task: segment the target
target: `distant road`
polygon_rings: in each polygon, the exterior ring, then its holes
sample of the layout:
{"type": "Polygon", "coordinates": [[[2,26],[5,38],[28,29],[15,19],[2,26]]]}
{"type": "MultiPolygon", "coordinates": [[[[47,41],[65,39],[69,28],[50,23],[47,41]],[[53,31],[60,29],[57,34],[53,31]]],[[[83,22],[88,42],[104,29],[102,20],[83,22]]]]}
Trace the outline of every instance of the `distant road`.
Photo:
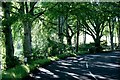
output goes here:
{"type": "Polygon", "coordinates": [[[61,60],[54,62],[51,64],[43,68],[39,67],[37,71],[36,69],[32,74],[31,72],[30,76],[25,78],[24,80],[120,80],[120,52],[115,51],[117,52],[105,53],[91,54],[79,56],[77,57],[68,57],[67,59],[63,60],[61,60]]]}

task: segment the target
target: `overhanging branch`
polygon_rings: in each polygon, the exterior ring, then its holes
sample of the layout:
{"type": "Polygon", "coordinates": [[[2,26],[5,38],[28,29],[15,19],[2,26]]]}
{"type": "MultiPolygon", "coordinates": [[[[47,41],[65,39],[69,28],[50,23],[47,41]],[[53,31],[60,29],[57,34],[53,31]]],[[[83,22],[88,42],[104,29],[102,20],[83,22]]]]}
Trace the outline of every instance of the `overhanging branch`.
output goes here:
{"type": "Polygon", "coordinates": [[[47,11],[55,7],[58,3],[55,4],[55,5],[50,8],[47,9],[42,12],[40,12],[34,15],[35,16],[33,20],[34,20],[43,14],[47,11]]]}

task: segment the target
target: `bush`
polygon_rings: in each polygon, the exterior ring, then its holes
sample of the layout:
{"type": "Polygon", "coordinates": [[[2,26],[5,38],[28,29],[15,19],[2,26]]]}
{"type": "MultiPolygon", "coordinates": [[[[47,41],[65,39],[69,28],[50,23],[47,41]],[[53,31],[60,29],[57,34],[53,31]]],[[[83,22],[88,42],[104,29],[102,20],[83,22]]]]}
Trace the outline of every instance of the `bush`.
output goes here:
{"type": "Polygon", "coordinates": [[[20,80],[25,77],[32,71],[35,69],[36,69],[36,67],[48,65],[49,64],[53,61],[59,60],[60,59],[64,59],[69,56],[76,56],[76,54],[69,52],[65,52],[67,53],[57,55],[55,56],[49,57],[45,59],[41,59],[33,61],[30,63],[26,65],[19,65],[6,71],[3,71],[2,74],[2,79],[5,80],[20,80]]]}
{"type": "Polygon", "coordinates": [[[2,74],[2,79],[5,80],[21,80],[22,78],[27,76],[29,72],[30,74],[30,71],[33,71],[36,67],[46,65],[51,62],[49,59],[39,59],[41,60],[37,60],[30,63],[32,64],[23,65],[19,65],[6,71],[3,71],[2,74]]]}
{"type": "Polygon", "coordinates": [[[39,66],[43,66],[47,65],[51,63],[51,61],[55,61],[61,59],[63,59],[69,56],[76,56],[73,54],[61,54],[56,56],[50,57],[49,57],[46,59],[41,59],[33,61],[30,63],[26,65],[19,65],[6,71],[3,71],[2,74],[2,79],[5,80],[21,80],[21,78],[26,77],[28,74],[29,73],[35,69],[35,68],[39,66]]]}
{"type": "Polygon", "coordinates": [[[23,63],[23,62],[18,59],[20,58],[15,56],[11,58],[10,56],[9,61],[7,61],[8,66],[11,66],[6,68],[12,68],[16,66],[17,65],[19,65],[23,63]]]}
{"type": "Polygon", "coordinates": [[[64,47],[65,45],[55,41],[49,40],[48,49],[48,56],[54,56],[62,53],[58,52],[61,50],[64,51],[64,47]]]}
{"type": "Polygon", "coordinates": [[[82,44],[79,46],[79,50],[82,51],[87,51],[92,47],[94,46],[94,43],[89,43],[91,44],[82,44]]]}
{"type": "Polygon", "coordinates": [[[2,79],[5,80],[19,80],[23,77],[27,76],[30,71],[28,66],[24,65],[20,65],[18,66],[17,66],[6,71],[3,71],[2,74],[2,79]]]}
{"type": "Polygon", "coordinates": [[[89,53],[95,53],[96,51],[96,47],[92,46],[93,47],[89,48],[89,53]]]}

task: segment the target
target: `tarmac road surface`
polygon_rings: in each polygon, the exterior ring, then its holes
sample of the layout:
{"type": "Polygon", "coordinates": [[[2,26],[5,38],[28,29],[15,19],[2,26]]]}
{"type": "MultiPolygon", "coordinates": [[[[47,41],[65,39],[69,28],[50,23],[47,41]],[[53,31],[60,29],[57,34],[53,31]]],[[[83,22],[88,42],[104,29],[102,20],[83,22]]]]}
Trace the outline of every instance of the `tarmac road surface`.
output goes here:
{"type": "Polygon", "coordinates": [[[36,70],[31,73],[25,78],[22,80],[120,80],[120,52],[118,51],[114,51],[116,52],[104,53],[99,53],[93,54],[81,55],[77,57],[69,57],[63,60],[56,61],[49,65],[45,67],[40,67],[36,70]]]}

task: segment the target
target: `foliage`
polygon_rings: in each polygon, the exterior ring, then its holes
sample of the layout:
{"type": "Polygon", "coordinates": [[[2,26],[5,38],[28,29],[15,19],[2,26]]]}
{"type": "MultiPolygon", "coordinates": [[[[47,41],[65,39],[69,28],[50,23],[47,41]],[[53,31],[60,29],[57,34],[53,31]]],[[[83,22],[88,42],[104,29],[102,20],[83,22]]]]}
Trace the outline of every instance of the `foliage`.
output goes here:
{"type": "Polygon", "coordinates": [[[54,56],[58,54],[59,54],[59,48],[63,47],[60,45],[60,43],[53,41],[49,39],[48,40],[49,44],[48,45],[48,55],[50,56],[54,56]]]}
{"type": "MultiPolygon", "coordinates": [[[[19,58],[15,56],[8,61],[9,64],[7,65],[12,67],[11,68],[16,66],[17,65],[21,65],[23,62],[19,60],[19,58]]],[[[10,58],[10,57],[9,56],[9,58],[10,58]]]]}
{"type": "Polygon", "coordinates": [[[41,66],[45,65],[51,61],[48,59],[41,59],[39,60],[34,61],[30,64],[24,65],[20,65],[6,71],[3,71],[2,74],[2,78],[5,80],[9,79],[10,80],[14,80],[12,79],[17,80],[22,80],[20,79],[28,75],[29,72],[35,69],[39,64],[41,66]]]}
{"type": "Polygon", "coordinates": [[[82,51],[88,51],[88,49],[89,49],[93,46],[95,46],[94,43],[90,43],[88,44],[83,44],[79,45],[79,50],[82,51]]]}
{"type": "MultiPolygon", "coordinates": [[[[9,56],[7,53],[5,56],[5,47],[7,46],[5,42],[6,41],[5,36],[3,33],[6,25],[9,24],[9,27],[11,27],[12,34],[14,46],[14,56],[20,53],[15,49],[18,49],[18,45],[21,50],[21,51],[20,55],[22,55],[22,57],[24,57],[28,54],[25,54],[22,48],[24,48],[23,45],[25,46],[25,40],[27,37],[30,41],[26,40],[26,42],[29,47],[29,42],[31,45],[32,43],[31,48],[25,47],[30,50],[31,55],[30,53],[31,60],[29,64],[27,65],[21,65],[19,64],[24,64],[16,57],[12,58],[9,62],[9,66],[16,67],[11,69],[4,72],[3,71],[3,77],[10,78],[20,78],[25,76],[32,70],[37,67],[41,65],[44,65],[56,60],[63,59],[69,56],[76,56],[73,52],[77,54],[83,54],[88,53],[89,50],[91,54],[92,53],[93,53],[98,49],[103,50],[104,47],[105,49],[107,45],[106,41],[101,42],[101,37],[105,35],[107,37],[109,32],[108,27],[108,20],[111,19],[120,18],[119,14],[120,12],[119,3],[90,3],[89,2],[85,3],[61,3],[63,2],[57,3],[44,3],[37,1],[39,2],[10,2],[12,3],[10,9],[10,17],[5,19],[5,15],[4,14],[1,20],[2,22],[2,27],[0,24],[0,33],[3,35],[0,35],[0,47],[2,51],[2,55],[4,58],[9,56]],[[84,44],[78,45],[79,47],[78,52],[74,52],[77,51],[76,43],[73,44],[73,38],[75,35],[77,38],[75,38],[74,42],[78,42],[77,41],[76,39],[81,36],[76,36],[76,35],[78,30],[80,34],[81,33],[84,32],[82,35],[85,33],[91,35],[94,41],[95,42],[84,44]],[[37,59],[35,61],[31,61],[35,59],[37,59]],[[70,40],[71,42],[69,46],[69,44],[70,40]],[[28,37],[27,35],[31,35],[28,37]],[[31,50],[32,48],[32,52],[31,54],[31,50]],[[74,45],[75,47],[72,46],[74,45]],[[26,38],[25,37],[26,34],[26,38]]],[[[117,30],[119,33],[119,21],[116,21],[115,24],[116,31],[112,34],[116,34],[117,30]]],[[[22,58],[18,55],[18,57],[22,58]]]]}
{"type": "Polygon", "coordinates": [[[2,79],[4,80],[8,80],[9,79],[10,80],[17,79],[15,80],[20,79],[28,74],[30,70],[29,71],[29,67],[24,65],[19,65],[21,66],[16,66],[16,67],[11,69],[7,71],[3,71],[2,74],[2,79]]]}
{"type": "Polygon", "coordinates": [[[40,66],[44,66],[49,64],[53,61],[59,60],[60,59],[64,59],[69,56],[75,56],[75,54],[68,53],[70,54],[61,54],[56,56],[50,57],[49,57],[46,59],[41,59],[33,61],[29,64],[25,65],[19,65],[6,71],[3,71],[2,74],[2,79],[5,80],[9,80],[7,79],[12,80],[20,80],[26,76],[37,67],[40,66]]]}

